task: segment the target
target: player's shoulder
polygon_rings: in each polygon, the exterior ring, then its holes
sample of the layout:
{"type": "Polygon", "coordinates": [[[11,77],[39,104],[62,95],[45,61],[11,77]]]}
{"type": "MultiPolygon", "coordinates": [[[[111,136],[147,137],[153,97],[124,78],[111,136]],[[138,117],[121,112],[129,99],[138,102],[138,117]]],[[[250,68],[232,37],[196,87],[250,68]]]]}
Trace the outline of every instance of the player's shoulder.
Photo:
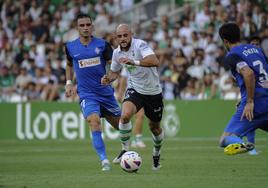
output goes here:
{"type": "Polygon", "coordinates": [[[150,52],[150,54],[152,50],[151,48],[147,42],[141,39],[133,39],[134,41],[133,40],[134,49],[145,52],[150,52]]]}
{"type": "Polygon", "coordinates": [[[135,38],[131,39],[133,40],[133,44],[137,47],[141,47],[148,44],[147,43],[147,42],[141,39],[135,38]]]}
{"type": "Polygon", "coordinates": [[[92,39],[96,42],[105,43],[107,41],[105,39],[96,37],[92,37],[92,39]]]}
{"type": "Polygon", "coordinates": [[[229,52],[225,57],[225,61],[230,62],[231,61],[235,61],[239,60],[240,61],[242,59],[240,53],[236,52],[229,52]]]}
{"type": "Polygon", "coordinates": [[[79,38],[76,38],[76,39],[69,41],[66,42],[67,47],[68,46],[71,46],[77,44],[79,42],[79,38]]]}
{"type": "Polygon", "coordinates": [[[116,55],[118,54],[120,50],[120,46],[118,44],[118,47],[113,50],[113,54],[116,55]]]}

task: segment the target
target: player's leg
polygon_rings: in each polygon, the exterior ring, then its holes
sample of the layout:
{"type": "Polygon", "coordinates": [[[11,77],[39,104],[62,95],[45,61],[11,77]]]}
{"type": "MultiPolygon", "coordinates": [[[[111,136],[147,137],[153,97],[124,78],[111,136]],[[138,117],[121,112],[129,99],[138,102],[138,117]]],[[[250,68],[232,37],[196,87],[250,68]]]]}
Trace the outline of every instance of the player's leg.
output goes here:
{"type": "Polygon", "coordinates": [[[122,113],[120,119],[119,125],[120,139],[122,147],[122,149],[118,156],[113,160],[113,163],[120,163],[122,155],[127,151],[129,150],[130,143],[130,139],[132,128],[131,119],[134,114],[142,108],[142,102],[141,104],[140,94],[136,92],[136,91],[132,89],[128,89],[125,94],[125,97],[122,106],[122,113]]]}
{"type": "Polygon", "coordinates": [[[107,171],[110,170],[110,164],[108,159],[107,158],[105,146],[104,142],[102,138],[102,130],[100,118],[100,108],[99,103],[93,100],[83,100],[80,104],[83,114],[89,124],[90,129],[92,134],[92,144],[101,162],[102,168],[103,171],[107,171]]]}
{"type": "Polygon", "coordinates": [[[116,116],[106,115],[104,116],[106,120],[110,123],[111,126],[112,124],[112,128],[113,127],[117,130],[119,130],[119,124],[120,116],[116,116]]]}
{"type": "Polygon", "coordinates": [[[152,157],[153,158],[152,162],[152,168],[153,170],[157,170],[161,168],[160,161],[160,149],[161,151],[162,143],[164,138],[164,134],[163,130],[160,126],[160,123],[162,118],[163,108],[164,106],[162,100],[162,94],[157,94],[159,95],[155,95],[147,97],[146,96],[144,108],[145,114],[148,117],[149,121],[149,127],[152,133],[153,146],[153,150],[152,157]]]}
{"type": "Polygon", "coordinates": [[[102,131],[99,114],[93,113],[87,117],[87,122],[89,123],[91,132],[92,134],[92,143],[95,150],[99,158],[102,163],[102,170],[105,171],[110,170],[110,167],[109,162],[107,158],[105,146],[102,136],[102,131]]]}
{"type": "MultiPolygon", "coordinates": [[[[248,142],[254,144],[255,146],[255,131],[252,131],[246,134],[247,140],[248,142]]],[[[255,147],[254,149],[248,152],[250,155],[258,155],[258,153],[255,147]]]]}
{"type": "Polygon", "coordinates": [[[131,147],[144,148],[146,147],[145,143],[143,141],[142,136],[142,132],[144,116],[144,110],[143,108],[141,109],[136,113],[135,118],[135,123],[133,129],[133,135],[134,135],[131,145],[131,147]]]}
{"type": "Polygon", "coordinates": [[[254,149],[254,144],[250,143],[244,143],[244,141],[238,136],[233,133],[225,132],[224,132],[221,137],[220,140],[220,146],[223,147],[224,147],[224,153],[228,155],[232,155],[236,154],[243,153],[250,151],[254,149]]]}
{"type": "Polygon", "coordinates": [[[106,118],[105,119],[117,130],[119,130],[119,122],[121,114],[121,110],[113,94],[110,96],[108,96],[104,98],[98,100],[101,100],[100,110],[101,112],[101,116],[106,118]]]}
{"type": "Polygon", "coordinates": [[[132,116],[136,113],[136,106],[130,101],[124,101],[122,107],[122,113],[119,122],[119,127],[120,139],[122,147],[121,151],[117,157],[112,162],[117,164],[120,163],[122,155],[127,151],[129,150],[130,143],[130,139],[132,128],[131,120],[132,116]]]}
{"type": "Polygon", "coordinates": [[[255,130],[255,124],[254,124],[245,119],[245,120],[240,121],[240,115],[235,114],[230,121],[226,127],[220,139],[220,146],[225,148],[224,149],[224,153],[230,155],[248,152],[249,151],[253,149],[254,149],[254,144],[250,143],[244,143],[242,137],[251,131],[255,130]]]}
{"type": "Polygon", "coordinates": [[[160,126],[160,122],[154,122],[150,120],[149,121],[149,126],[152,133],[153,147],[153,152],[152,157],[153,155],[153,160],[152,169],[155,170],[159,170],[157,169],[161,168],[160,161],[160,152],[162,145],[162,143],[164,138],[164,134],[163,130],[160,126]]]}

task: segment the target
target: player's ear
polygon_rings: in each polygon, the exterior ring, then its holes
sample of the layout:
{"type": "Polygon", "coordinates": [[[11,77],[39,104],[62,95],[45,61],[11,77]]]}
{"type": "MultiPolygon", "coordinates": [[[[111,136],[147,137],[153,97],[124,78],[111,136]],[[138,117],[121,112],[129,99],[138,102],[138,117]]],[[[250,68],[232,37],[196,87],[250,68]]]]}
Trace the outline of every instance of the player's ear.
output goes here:
{"type": "Polygon", "coordinates": [[[229,41],[225,39],[223,39],[223,41],[224,45],[229,46],[229,41]]]}

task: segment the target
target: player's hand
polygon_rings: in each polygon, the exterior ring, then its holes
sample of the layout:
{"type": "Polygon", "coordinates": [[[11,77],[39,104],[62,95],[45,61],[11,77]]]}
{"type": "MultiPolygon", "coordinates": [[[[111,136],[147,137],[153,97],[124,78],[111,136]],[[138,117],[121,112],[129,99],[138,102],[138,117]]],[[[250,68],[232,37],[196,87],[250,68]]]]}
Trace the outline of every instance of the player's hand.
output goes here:
{"type": "Polygon", "coordinates": [[[254,111],[254,102],[247,102],[245,106],[240,120],[244,120],[243,119],[245,116],[247,120],[252,121],[254,117],[253,113],[254,111]]]}
{"type": "Polygon", "coordinates": [[[106,75],[104,75],[101,79],[101,84],[104,85],[109,85],[111,81],[110,80],[108,76],[106,75]]]}
{"type": "Polygon", "coordinates": [[[126,58],[123,57],[119,59],[119,63],[123,64],[134,65],[135,64],[133,60],[126,58]]]}
{"type": "Polygon", "coordinates": [[[73,96],[74,96],[76,91],[75,90],[75,86],[74,88],[73,84],[67,84],[65,90],[65,95],[67,98],[73,96]]]}

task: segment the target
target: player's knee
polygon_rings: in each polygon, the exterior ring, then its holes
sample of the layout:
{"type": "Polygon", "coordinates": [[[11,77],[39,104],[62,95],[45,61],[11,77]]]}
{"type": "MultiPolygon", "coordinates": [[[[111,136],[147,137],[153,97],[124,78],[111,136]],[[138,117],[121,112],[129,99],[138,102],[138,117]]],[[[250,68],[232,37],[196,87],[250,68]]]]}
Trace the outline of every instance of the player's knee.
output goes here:
{"type": "Polygon", "coordinates": [[[129,114],[125,113],[127,114],[122,114],[121,119],[120,117],[120,122],[124,124],[129,122],[131,118],[131,114],[129,114]]]}
{"type": "Polygon", "coordinates": [[[88,118],[87,121],[90,127],[91,131],[103,130],[101,128],[101,126],[100,121],[96,119],[92,119],[88,118]]]}
{"type": "Polygon", "coordinates": [[[150,126],[150,129],[151,131],[154,135],[158,135],[162,132],[162,128],[160,126],[156,125],[154,126],[150,126]]]}

